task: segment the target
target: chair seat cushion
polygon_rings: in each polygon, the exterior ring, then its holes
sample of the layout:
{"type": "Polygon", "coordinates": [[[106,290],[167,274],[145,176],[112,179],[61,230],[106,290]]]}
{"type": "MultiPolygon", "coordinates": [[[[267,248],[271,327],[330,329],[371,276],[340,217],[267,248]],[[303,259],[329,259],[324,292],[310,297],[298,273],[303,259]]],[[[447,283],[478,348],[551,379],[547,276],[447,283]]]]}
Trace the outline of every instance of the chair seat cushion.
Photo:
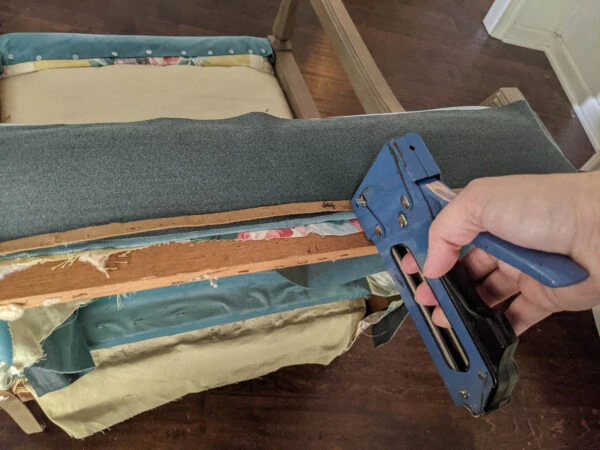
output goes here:
{"type": "Polygon", "coordinates": [[[127,122],[159,118],[216,119],[232,117],[251,112],[266,112],[277,117],[292,118],[291,112],[273,70],[273,51],[267,39],[252,37],[182,37],[94,35],[59,33],[16,33],[0,36],[0,122],[18,124],[37,124],[127,122]]]}
{"type": "Polygon", "coordinates": [[[49,69],[7,78],[0,81],[0,121],[4,123],[33,124],[59,124],[121,122],[130,122],[158,118],[221,119],[258,111],[284,118],[292,117],[287,101],[275,76],[249,67],[229,67],[225,66],[203,67],[179,65],[165,66],[141,65],[113,65],[102,67],[49,69]]]}

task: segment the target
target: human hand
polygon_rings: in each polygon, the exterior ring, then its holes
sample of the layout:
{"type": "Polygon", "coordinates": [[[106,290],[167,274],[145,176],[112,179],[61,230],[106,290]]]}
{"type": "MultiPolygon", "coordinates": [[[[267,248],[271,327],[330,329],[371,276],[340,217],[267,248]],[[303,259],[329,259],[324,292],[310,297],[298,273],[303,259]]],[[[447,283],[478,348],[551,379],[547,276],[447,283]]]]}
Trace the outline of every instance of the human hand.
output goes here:
{"type": "MultiPolygon", "coordinates": [[[[476,248],[467,254],[462,261],[480,296],[492,308],[519,293],[504,312],[517,335],[556,311],[575,311],[588,309],[600,303],[600,172],[589,173],[542,175],[525,175],[485,178],[472,181],[433,221],[429,231],[429,250],[422,272],[426,278],[438,278],[447,273],[458,261],[460,249],[474,240],[478,233],[485,231],[523,247],[568,255],[588,271],[588,279],[573,286],[558,288],[547,287],[509,265],[476,248]]],[[[436,325],[449,328],[450,325],[428,285],[423,283],[417,288],[416,301],[426,306],[436,306],[431,317],[436,325]]],[[[414,274],[420,269],[413,257],[408,254],[402,261],[403,271],[414,274]]]]}

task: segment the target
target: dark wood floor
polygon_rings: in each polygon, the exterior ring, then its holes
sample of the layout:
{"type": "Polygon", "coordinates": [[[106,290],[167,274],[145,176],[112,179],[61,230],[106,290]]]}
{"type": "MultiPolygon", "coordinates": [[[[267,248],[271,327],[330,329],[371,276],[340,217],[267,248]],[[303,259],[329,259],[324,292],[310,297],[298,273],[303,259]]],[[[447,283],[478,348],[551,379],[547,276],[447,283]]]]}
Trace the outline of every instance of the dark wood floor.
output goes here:
{"type": "MultiPolygon", "coordinates": [[[[557,315],[523,335],[516,355],[522,373],[511,406],[489,417],[473,419],[466,410],[455,409],[412,323],[408,322],[393,342],[374,352],[368,338],[362,338],[352,350],[328,367],[308,366],[286,368],[267,377],[188,397],[137,417],[83,441],[72,440],[51,423],[43,434],[27,437],[0,412],[0,448],[284,448],[588,448],[600,447],[600,343],[590,312],[557,315]]],[[[507,45],[488,37],[481,22],[492,0],[347,0],[349,11],[396,95],[408,110],[477,104],[500,86],[519,86],[572,163],[580,166],[593,151],[543,53],[507,45]]],[[[131,1],[109,0],[0,0],[0,33],[23,31],[47,31],[171,35],[266,35],[277,10],[277,0],[139,0],[131,1]]],[[[307,2],[302,3],[293,45],[304,75],[323,115],[361,114],[360,106],[307,2]]]]}

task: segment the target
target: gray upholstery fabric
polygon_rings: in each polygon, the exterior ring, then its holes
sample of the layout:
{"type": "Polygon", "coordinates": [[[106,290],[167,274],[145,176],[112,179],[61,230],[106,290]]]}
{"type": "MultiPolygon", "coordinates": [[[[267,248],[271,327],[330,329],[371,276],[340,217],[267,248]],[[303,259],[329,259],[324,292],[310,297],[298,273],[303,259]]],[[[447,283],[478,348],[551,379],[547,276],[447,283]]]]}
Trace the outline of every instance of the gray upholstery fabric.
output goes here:
{"type": "Polygon", "coordinates": [[[462,187],[475,177],[521,173],[570,172],[574,169],[540,126],[538,118],[524,101],[501,108],[482,110],[445,110],[400,114],[358,116],[315,120],[288,120],[257,113],[226,120],[198,121],[178,119],[165,119],[123,124],[28,126],[0,126],[0,241],[112,222],[206,213],[293,202],[349,199],[377,154],[387,140],[411,131],[420,133],[439,165],[446,181],[451,187],[462,187]]]}

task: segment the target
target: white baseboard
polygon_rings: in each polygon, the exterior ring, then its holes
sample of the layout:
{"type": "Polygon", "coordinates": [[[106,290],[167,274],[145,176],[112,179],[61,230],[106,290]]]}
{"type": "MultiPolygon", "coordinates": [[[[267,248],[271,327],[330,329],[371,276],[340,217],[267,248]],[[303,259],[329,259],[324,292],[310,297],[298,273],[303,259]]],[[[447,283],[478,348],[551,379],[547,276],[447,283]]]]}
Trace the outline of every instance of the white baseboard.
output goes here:
{"type": "Polygon", "coordinates": [[[508,28],[501,39],[503,42],[546,52],[549,46],[549,43],[555,38],[556,34],[546,30],[524,26],[519,24],[514,24],[508,28]]]}
{"type": "Polygon", "coordinates": [[[562,86],[596,153],[581,169],[588,170],[600,169],[600,103],[590,88],[571,56],[560,34],[552,31],[521,25],[515,21],[524,4],[522,0],[496,0],[486,16],[484,23],[489,34],[507,43],[543,51],[547,56],[562,86]]]}
{"type": "Polygon", "coordinates": [[[581,74],[578,68],[572,59],[567,48],[559,35],[556,35],[546,50],[546,54],[558,78],[570,101],[577,116],[597,153],[600,152],[600,103],[581,74]]]}
{"type": "Polygon", "coordinates": [[[600,170],[600,152],[596,152],[579,170],[586,171],[600,170]]]}
{"type": "Polygon", "coordinates": [[[483,21],[484,25],[489,34],[495,37],[492,33],[494,30],[500,34],[504,34],[512,19],[520,7],[520,5],[516,6],[514,0],[495,0],[483,21]],[[510,18],[506,17],[510,15],[510,18]]]}

